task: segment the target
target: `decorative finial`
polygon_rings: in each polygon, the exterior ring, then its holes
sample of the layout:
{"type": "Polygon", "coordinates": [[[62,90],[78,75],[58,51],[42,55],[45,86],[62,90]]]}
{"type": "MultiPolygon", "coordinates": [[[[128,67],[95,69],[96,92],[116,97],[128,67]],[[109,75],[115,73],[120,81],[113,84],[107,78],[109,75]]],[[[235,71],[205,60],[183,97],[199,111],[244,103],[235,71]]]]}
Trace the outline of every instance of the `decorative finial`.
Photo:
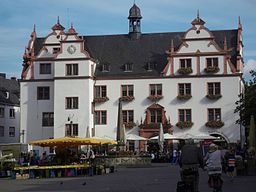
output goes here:
{"type": "Polygon", "coordinates": [[[73,22],[71,22],[71,27],[73,30],[73,22]]]}
{"type": "Polygon", "coordinates": [[[172,38],[171,43],[171,52],[174,52],[174,42],[172,38]]]}
{"type": "Polygon", "coordinates": [[[58,15],[57,20],[57,24],[60,24],[59,17],[58,15]]]}
{"type": "Polygon", "coordinates": [[[238,18],[238,29],[242,29],[242,23],[241,25],[240,15],[238,18]]]}
{"type": "Polygon", "coordinates": [[[36,32],[36,25],[34,23],[33,32],[36,32]]]}
{"type": "Polygon", "coordinates": [[[200,18],[199,13],[199,8],[197,11],[197,19],[199,22],[200,18]]]}
{"type": "Polygon", "coordinates": [[[225,35],[224,40],[224,50],[227,50],[227,40],[225,35]]]}

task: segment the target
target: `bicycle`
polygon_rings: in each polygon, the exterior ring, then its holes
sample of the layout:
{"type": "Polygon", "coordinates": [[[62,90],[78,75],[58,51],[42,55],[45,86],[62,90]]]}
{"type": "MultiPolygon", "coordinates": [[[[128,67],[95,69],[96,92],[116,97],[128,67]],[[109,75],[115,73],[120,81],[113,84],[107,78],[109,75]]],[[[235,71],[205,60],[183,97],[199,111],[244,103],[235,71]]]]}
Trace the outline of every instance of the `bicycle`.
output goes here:
{"type": "Polygon", "coordinates": [[[209,177],[208,182],[209,187],[213,189],[213,192],[222,192],[223,180],[221,178],[221,168],[211,168],[209,169],[208,167],[208,173],[209,177]]]}

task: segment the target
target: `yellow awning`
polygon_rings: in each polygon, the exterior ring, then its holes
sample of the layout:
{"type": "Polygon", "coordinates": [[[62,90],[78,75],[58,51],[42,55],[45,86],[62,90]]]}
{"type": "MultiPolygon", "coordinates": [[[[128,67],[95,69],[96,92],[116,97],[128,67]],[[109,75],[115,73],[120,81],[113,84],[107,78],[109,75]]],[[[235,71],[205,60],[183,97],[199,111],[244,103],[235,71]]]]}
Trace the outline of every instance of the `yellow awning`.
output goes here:
{"type": "Polygon", "coordinates": [[[40,146],[42,147],[55,146],[70,146],[87,145],[94,145],[111,144],[116,144],[116,141],[112,140],[99,139],[93,138],[89,138],[71,137],[63,137],[59,138],[49,139],[34,141],[33,141],[28,144],[40,146]]]}

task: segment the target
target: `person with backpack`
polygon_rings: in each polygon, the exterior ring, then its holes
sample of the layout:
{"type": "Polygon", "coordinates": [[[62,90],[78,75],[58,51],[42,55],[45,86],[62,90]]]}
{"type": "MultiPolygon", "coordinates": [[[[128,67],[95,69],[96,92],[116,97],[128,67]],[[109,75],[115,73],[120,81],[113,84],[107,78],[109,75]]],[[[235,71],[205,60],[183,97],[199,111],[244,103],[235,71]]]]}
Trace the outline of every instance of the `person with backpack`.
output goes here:
{"type": "Polygon", "coordinates": [[[199,173],[198,171],[199,167],[203,168],[203,158],[201,149],[195,145],[193,139],[187,139],[185,144],[181,149],[181,154],[179,160],[179,164],[181,168],[181,178],[182,182],[178,182],[177,191],[187,191],[198,192],[199,180],[199,173]]]}

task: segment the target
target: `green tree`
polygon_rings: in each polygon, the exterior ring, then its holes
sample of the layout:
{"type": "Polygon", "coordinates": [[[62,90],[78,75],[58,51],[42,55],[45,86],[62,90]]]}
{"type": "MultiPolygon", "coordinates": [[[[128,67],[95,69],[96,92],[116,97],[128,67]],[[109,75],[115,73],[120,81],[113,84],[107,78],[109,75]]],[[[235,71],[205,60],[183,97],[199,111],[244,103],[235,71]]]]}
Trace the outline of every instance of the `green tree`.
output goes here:
{"type": "MultiPolygon", "coordinates": [[[[240,117],[236,122],[237,124],[241,124],[240,123],[247,128],[248,127],[250,123],[250,119],[251,115],[254,115],[254,118],[256,118],[256,71],[252,70],[251,72],[250,70],[251,77],[252,77],[250,81],[245,83],[245,93],[239,95],[239,99],[240,100],[236,101],[236,108],[234,112],[236,113],[240,113],[240,117]]],[[[248,131],[246,128],[246,136],[248,136],[248,131]]]]}

